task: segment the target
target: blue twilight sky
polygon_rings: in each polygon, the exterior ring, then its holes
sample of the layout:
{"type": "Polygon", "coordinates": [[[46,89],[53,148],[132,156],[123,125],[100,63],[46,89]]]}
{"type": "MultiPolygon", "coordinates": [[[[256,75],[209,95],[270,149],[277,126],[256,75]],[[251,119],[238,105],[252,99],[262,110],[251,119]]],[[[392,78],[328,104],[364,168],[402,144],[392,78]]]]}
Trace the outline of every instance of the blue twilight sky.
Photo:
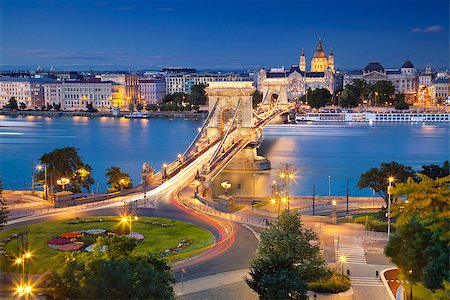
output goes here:
{"type": "Polygon", "coordinates": [[[420,69],[428,65],[434,68],[449,69],[449,0],[342,0],[338,1],[312,0],[307,1],[269,0],[152,0],[0,0],[0,69],[48,67],[53,66],[60,69],[154,69],[167,66],[184,66],[217,69],[248,69],[297,64],[301,50],[305,48],[308,64],[320,36],[326,52],[332,47],[337,67],[344,70],[362,68],[370,61],[379,61],[386,67],[399,67],[408,58],[420,69]]]}

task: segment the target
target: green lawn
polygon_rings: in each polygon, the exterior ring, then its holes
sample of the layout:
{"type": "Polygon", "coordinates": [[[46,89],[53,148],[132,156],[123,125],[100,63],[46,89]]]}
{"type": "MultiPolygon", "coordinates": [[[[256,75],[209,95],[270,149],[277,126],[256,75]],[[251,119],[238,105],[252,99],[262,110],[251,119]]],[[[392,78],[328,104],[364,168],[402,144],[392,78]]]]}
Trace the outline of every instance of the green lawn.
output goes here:
{"type": "MultiPolygon", "coordinates": [[[[193,244],[187,248],[177,253],[186,253],[185,257],[176,256],[181,260],[189,256],[198,254],[198,251],[193,250],[201,249],[214,243],[214,238],[211,232],[197,226],[184,222],[160,218],[140,217],[139,222],[132,222],[132,231],[142,233],[145,238],[134,250],[136,254],[155,253],[159,253],[170,248],[176,247],[181,240],[194,239],[193,244]],[[142,221],[155,221],[163,223],[170,223],[176,225],[171,227],[163,227],[156,225],[146,224],[142,221]]],[[[120,223],[120,217],[87,217],[80,220],[90,219],[95,220],[102,219],[104,222],[98,222],[78,224],[67,224],[67,220],[42,223],[5,231],[0,233],[0,239],[22,231],[29,230],[28,238],[29,248],[32,252],[32,263],[30,264],[31,272],[36,274],[51,270],[54,266],[52,258],[61,251],[51,249],[47,244],[48,240],[61,234],[66,232],[90,229],[105,229],[109,230],[118,229],[125,225],[120,223]]],[[[5,272],[20,272],[10,258],[0,258],[0,271],[5,272]]],[[[13,256],[18,256],[18,241],[14,239],[6,244],[7,253],[13,256]]]]}
{"type": "MultiPolygon", "coordinates": [[[[444,282],[444,288],[433,291],[432,291],[423,286],[421,283],[417,284],[413,284],[413,299],[416,300],[444,300],[449,299],[450,293],[450,283],[448,282],[444,282]]],[[[410,291],[410,287],[409,283],[402,283],[403,286],[409,297],[410,291]]],[[[403,276],[399,275],[400,280],[403,280],[403,276]]]]}

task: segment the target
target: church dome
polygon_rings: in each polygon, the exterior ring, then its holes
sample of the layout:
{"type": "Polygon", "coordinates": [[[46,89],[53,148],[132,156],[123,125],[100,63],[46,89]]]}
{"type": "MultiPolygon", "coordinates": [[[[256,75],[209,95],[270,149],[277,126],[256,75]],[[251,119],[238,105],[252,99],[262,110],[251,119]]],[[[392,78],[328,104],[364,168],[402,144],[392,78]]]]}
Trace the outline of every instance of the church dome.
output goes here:
{"type": "Polygon", "coordinates": [[[315,52],[314,53],[313,57],[316,58],[326,58],[326,54],[323,50],[322,43],[320,39],[319,39],[317,48],[315,52]]]}
{"type": "Polygon", "coordinates": [[[407,61],[403,64],[401,68],[414,68],[414,66],[411,61],[407,60],[409,61],[407,61]]]}

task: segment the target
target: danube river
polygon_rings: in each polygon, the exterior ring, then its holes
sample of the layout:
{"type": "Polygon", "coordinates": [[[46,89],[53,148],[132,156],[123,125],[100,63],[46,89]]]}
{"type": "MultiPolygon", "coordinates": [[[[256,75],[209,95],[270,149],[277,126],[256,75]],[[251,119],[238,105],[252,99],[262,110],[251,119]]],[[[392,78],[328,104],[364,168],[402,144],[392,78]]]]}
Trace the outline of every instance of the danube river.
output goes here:
{"type": "MultiPolygon", "coordinates": [[[[370,190],[359,191],[355,185],[361,173],[384,162],[395,161],[420,169],[423,164],[440,164],[450,156],[450,133],[448,124],[420,124],[342,123],[336,124],[307,123],[296,125],[271,125],[263,131],[263,142],[258,152],[271,160],[273,170],[249,176],[237,176],[247,178],[247,182],[239,182],[243,193],[251,185],[254,193],[263,188],[258,182],[265,182],[266,189],[270,190],[268,182],[276,178],[282,163],[294,163],[296,171],[295,181],[290,186],[290,194],[310,195],[314,183],[317,195],[327,195],[330,187],[332,195],[345,195],[345,183],[348,176],[350,195],[371,195],[370,190]],[[254,176],[263,176],[268,180],[260,181],[254,176]]],[[[36,163],[38,158],[44,153],[60,147],[71,146],[78,148],[83,160],[92,166],[94,179],[99,183],[99,192],[106,190],[105,170],[111,166],[119,166],[131,175],[134,182],[138,184],[142,162],[149,162],[156,170],[164,163],[175,159],[177,154],[183,152],[195,135],[204,120],[158,119],[132,119],[101,117],[90,118],[86,117],[12,117],[0,116],[0,138],[1,174],[4,189],[30,189],[32,161],[36,163]]],[[[229,176],[228,180],[233,181],[233,174],[223,175],[229,176]]],[[[235,188],[238,182],[232,182],[235,188]]]]}

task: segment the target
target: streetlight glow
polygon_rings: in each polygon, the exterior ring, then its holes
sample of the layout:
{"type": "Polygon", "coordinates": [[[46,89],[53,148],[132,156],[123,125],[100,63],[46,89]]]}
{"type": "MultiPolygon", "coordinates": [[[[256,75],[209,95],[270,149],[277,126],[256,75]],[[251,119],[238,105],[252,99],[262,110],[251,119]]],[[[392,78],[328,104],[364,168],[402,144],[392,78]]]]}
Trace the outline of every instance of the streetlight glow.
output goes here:
{"type": "Polygon", "coordinates": [[[31,257],[31,253],[30,252],[26,252],[25,255],[26,258],[30,258],[31,257]]]}
{"type": "Polygon", "coordinates": [[[345,263],[346,261],[346,256],[345,255],[341,255],[339,259],[340,259],[340,262],[345,263]]]}
{"type": "Polygon", "coordinates": [[[21,264],[23,260],[22,259],[20,256],[19,258],[17,258],[15,262],[17,263],[15,264],[21,264]]]}
{"type": "Polygon", "coordinates": [[[393,183],[392,182],[396,179],[395,178],[391,176],[391,177],[388,178],[389,182],[393,183]]]}
{"type": "Polygon", "coordinates": [[[270,200],[272,204],[275,204],[275,199],[273,198],[270,200]]]}
{"type": "Polygon", "coordinates": [[[332,203],[333,206],[336,206],[337,203],[336,200],[333,200],[332,203]]]}
{"type": "Polygon", "coordinates": [[[127,223],[128,221],[127,217],[124,217],[120,220],[124,223],[127,223]]]}

